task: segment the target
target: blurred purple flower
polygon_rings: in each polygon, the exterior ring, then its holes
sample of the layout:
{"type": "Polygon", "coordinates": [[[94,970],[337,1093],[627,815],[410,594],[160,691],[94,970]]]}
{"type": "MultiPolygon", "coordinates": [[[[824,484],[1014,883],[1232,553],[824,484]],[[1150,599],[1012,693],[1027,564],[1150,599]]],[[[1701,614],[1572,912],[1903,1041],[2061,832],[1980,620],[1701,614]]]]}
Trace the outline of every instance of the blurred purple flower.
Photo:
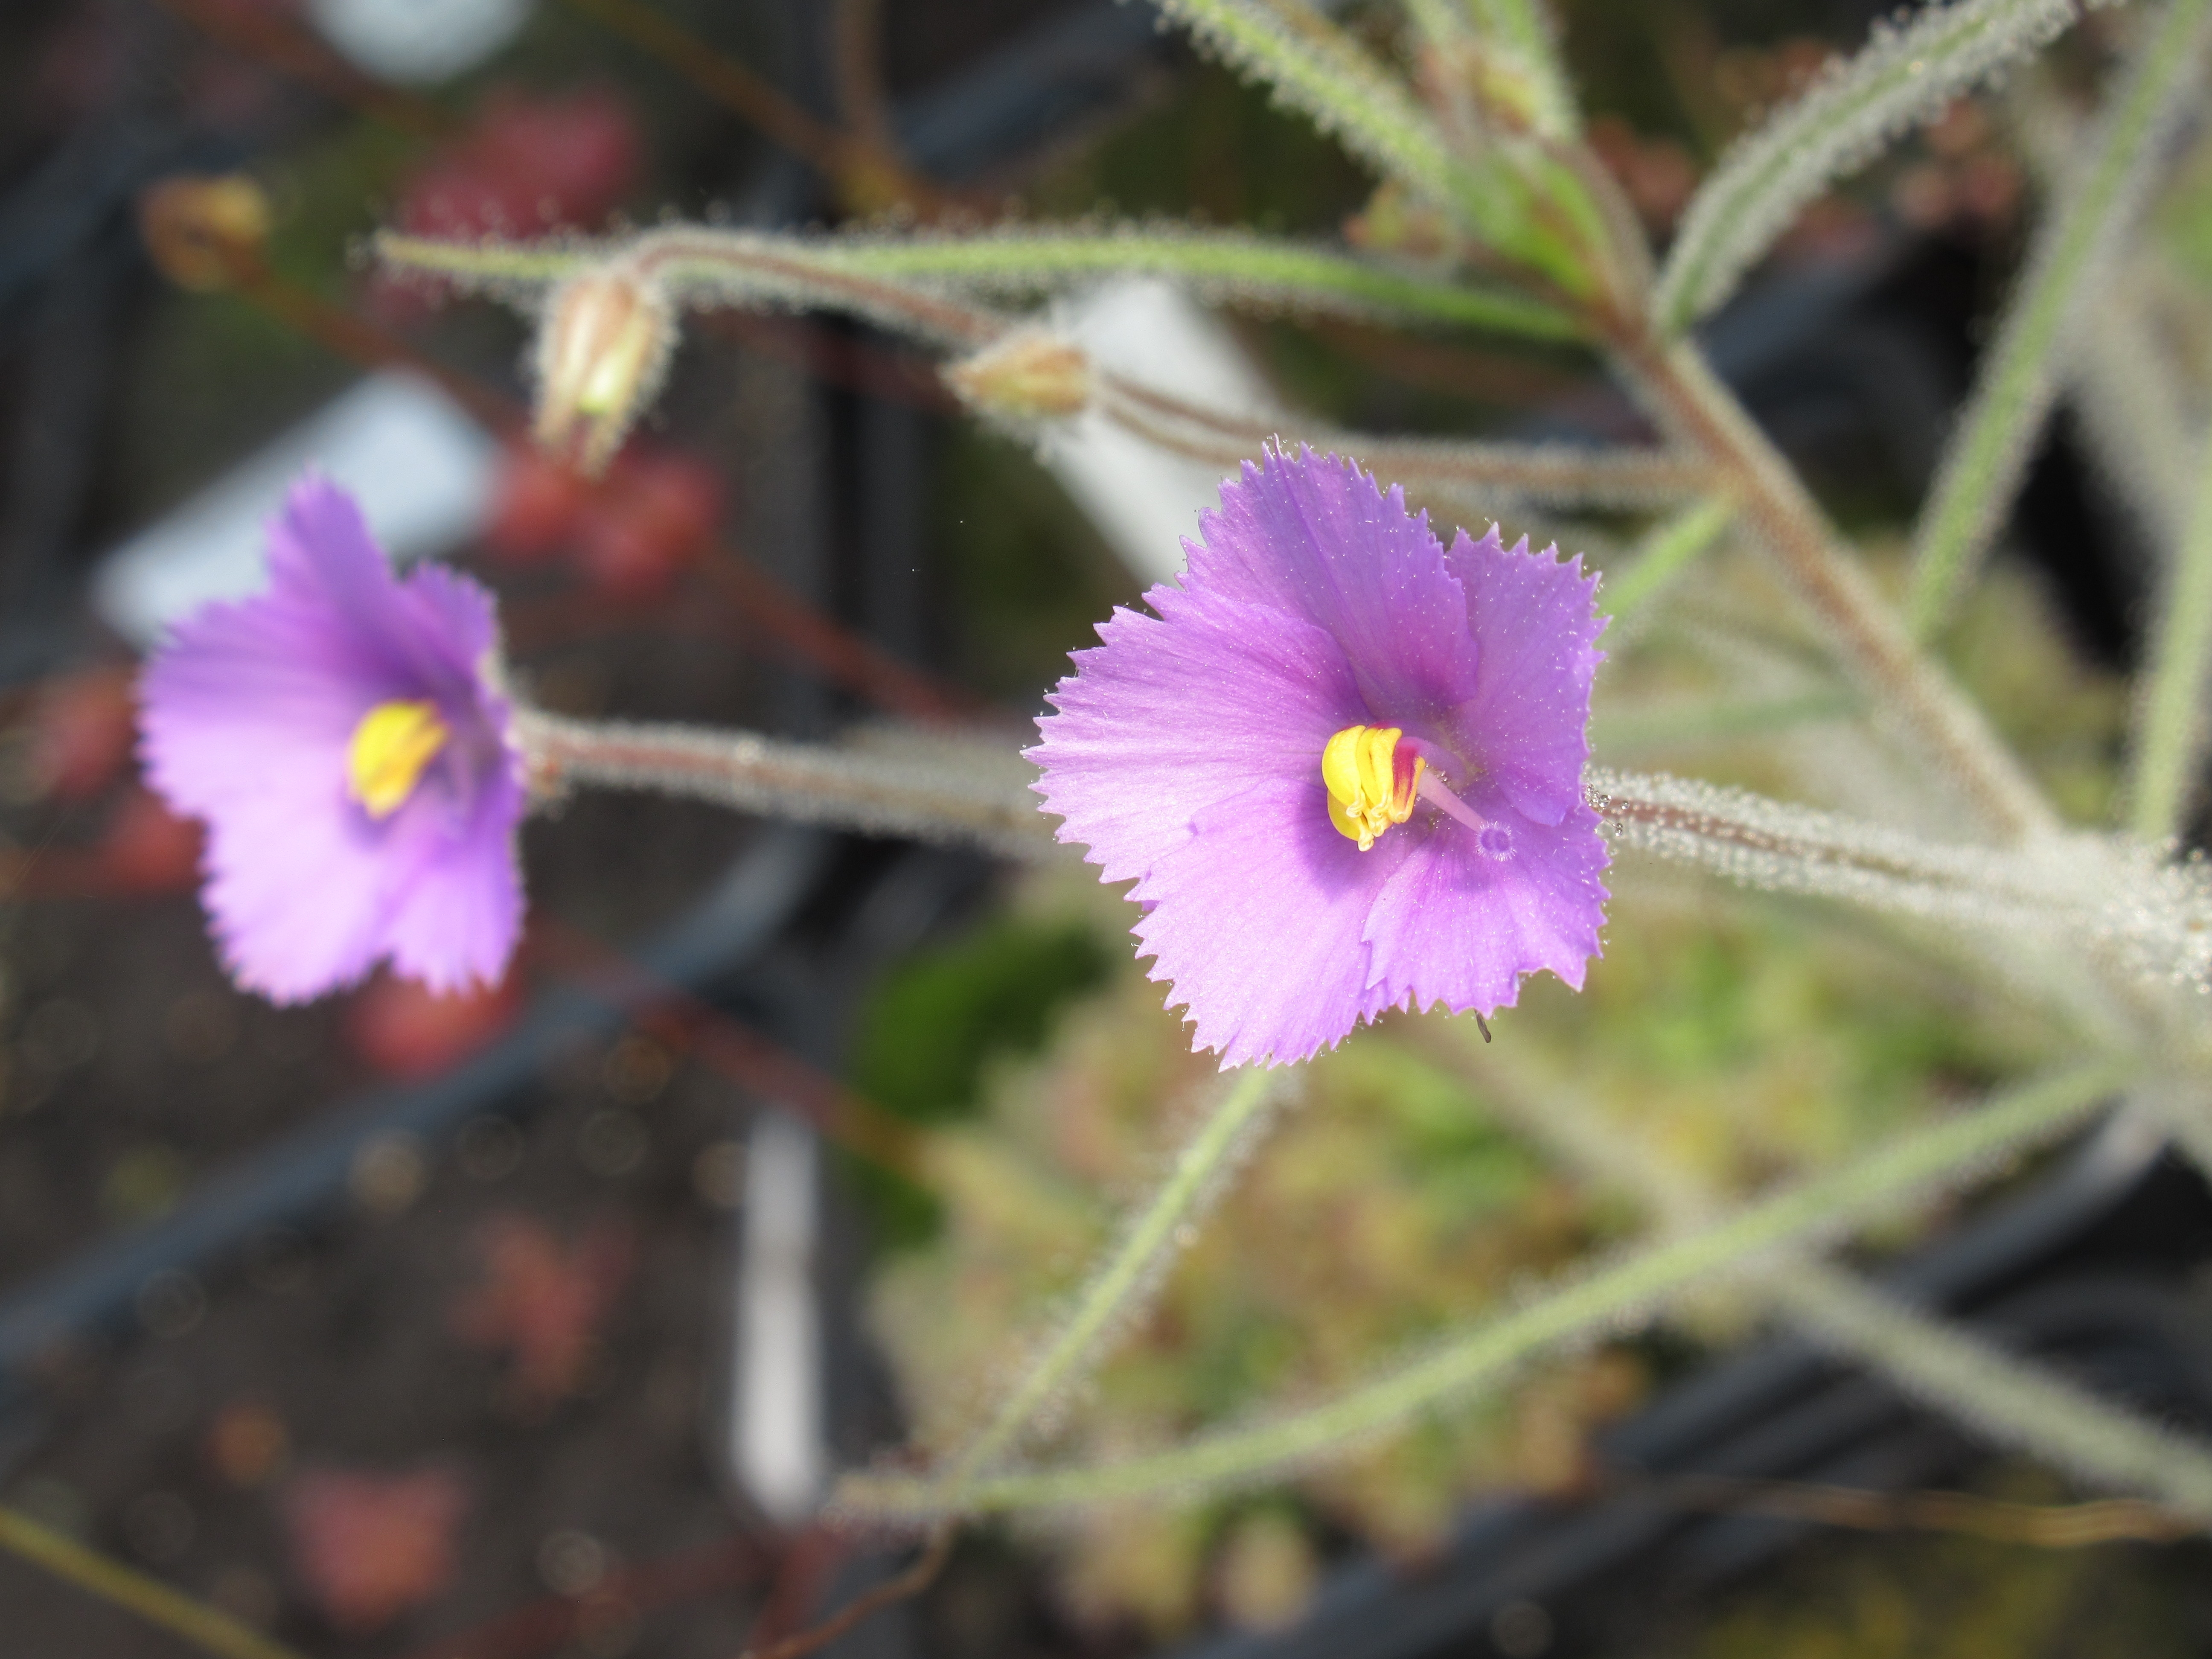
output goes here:
{"type": "Polygon", "coordinates": [[[1109,881],[1135,879],[1136,938],[1195,1026],[1195,1041],[1233,1065],[1299,1061],[1394,1006],[1488,1012],[1515,1001],[1521,976],[1547,968],[1578,990],[1603,921],[1605,847],[1581,786],[1596,650],[1595,578],[1556,556],[1459,534],[1450,549],[1353,464],[1302,450],[1295,459],[1273,451],[1224,485],[1181,581],[1146,595],[1158,617],[1118,611],[1049,699],[1058,712],[1040,720],[1038,793],[1109,881]]]}
{"type": "Polygon", "coordinates": [[[500,979],[517,939],[523,904],[515,830],[526,808],[524,768],[507,702],[494,681],[496,629],[493,598],[468,579],[430,565],[396,577],[349,494],[312,474],[295,486],[269,534],[270,590],[246,601],[208,605],[178,626],[145,668],[139,694],[149,779],[178,811],[208,822],[205,898],[229,969],[239,983],[281,1002],[305,1000],[356,981],[381,958],[440,992],[500,979]]]}

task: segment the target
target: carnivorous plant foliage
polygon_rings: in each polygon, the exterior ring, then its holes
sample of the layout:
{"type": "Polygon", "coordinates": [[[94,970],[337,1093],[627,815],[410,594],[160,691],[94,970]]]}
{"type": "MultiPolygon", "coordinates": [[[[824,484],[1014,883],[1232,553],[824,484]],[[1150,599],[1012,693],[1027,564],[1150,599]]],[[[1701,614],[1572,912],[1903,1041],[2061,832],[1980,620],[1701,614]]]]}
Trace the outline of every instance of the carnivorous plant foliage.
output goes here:
{"type": "MultiPolygon", "coordinates": [[[[2186,531],[2160,551],[2162,596],[2124,789],[2051,793],[2052,745],[2010,743],[2027,701],[1979,704],[1937,649],[1944,621],[1978,614],[1976,555],[2003,520],[2037,422],[2101,337],[2082,295],[2130,269],[2142,205],[2170,174],[2179,108],[2203,96],[2212,0],[2115,7],[2074,51],[2106,90],[2078,169],[2063,173],[1929,502],[1910,623],[1874,549],[1852,546],[1705,361],[1690,329],[1724,303],[1808,204],[1898,137],[2081,25],[2078,0],[1952,0],[1889,25],[1741,138],[1688,206],[1662,258],[1589,143],[1553,33],[1528,0],[1411,3],[1395,57],[1301,0],[1160,0],[1163,15],[1331,135],[1376,177],[1383,245],[1357,247],[1152,223],[774,234],[677,224],[603,242],[380,241],[388,265],[516,302],[543,319],[543,429],[599,462],[641,410],[686,315],[705,307],[838,311],[940,352],[960,397],[1004,428],[1037,434],[1091,420],[1233,474],[1175,583],[1103,623],[1040,725],[1041,793],[1136,906],[1123,917],[1229,1074],[1158,1075],[1197,1121],[1163,1183],[1121,1227],[1090,1230],[1100,1261],[985,1411],[924,1410],[925,1456],[846,1481],[848,1510],[916,1522],[995,1510],[1176,1500],[1380,1456],[1390,1437],[1655,1316],[1717,1331],[1722,1304],[1795,1322],[2002,1443],[2029,1448],[2081,1483],[2134,1492],[2212,1525],[2212,1449],[1887,1298],[1822,1254],[2070,1131],[2212,1153],[2212,884],[2177,842],[2197,799],[2212,615],[2212,465],[2198,468],[2194,506],[2142,515],[2186,531]],[[1413,1009],[1364,1042],[1408,1043],[1578,1189],[1620,1189],[1650,1224],[1498,1247],[1550,1276],[1466,1299],[1308,1371],[1295,1411],[1235,1396],[1133,1436],[1041,1433],[1159,1285],[1313,1054],[1388,1010],[1413,1009]],[[1774,1146],[1761,1177],[1697,1152],[1732,1133],[1669,1112],[1660,1066],[1644,1107],[1595,1039],[1504,1058],[1517,1033],[1585,1018],[1560,986],[1503,1018],[1493,1050],[1426,1007],[1498,1013],[1543,969],[1630,1018],[1598,952],[1604,919],[1652,1000],[1700,960],[1680,893],[1714,873],[1902,957],[1992,1036],[1967,1070],[1980,1092],[1823,1136],[1747,1120],[1741,1143],[1774,1146]],[[1086,347],[1042,300],[1140,272],[1216,306],[1443,339],[1486,331],[1592,353],[1650,414],[1658,442],[1601,447],[1346,433],[1289,411],[1231,409],[1086,347]],[[1702,769],[1687,780],[1626,770],[1638,753],[1702,769]],[[2068,814],[2124,794],[2129,828],[2068,814]],[[1620,514],[1658,517],[1620,554],[1620,514]]],[[[891,755],[551,720],[522,709],[514,731],[541,790],[599,781],[701,793],[744,807],[1058,858],[1006,763],[1014,739],[977,731],[891,755]]],[[[1230,1216],[1295,1231],[1295,1203],[1265,1163],[1266,1191],[1230,1216]]],[[[398,770],[428,738],[394,719],[364,741],[398,770]]],[[[945,1142],[952,1190],[975,1188],[986,1152],[945,1142]]],[[[1264,1256],[1283,1243],[1228,1231],[1206,1249],[1264,1256]]]]}

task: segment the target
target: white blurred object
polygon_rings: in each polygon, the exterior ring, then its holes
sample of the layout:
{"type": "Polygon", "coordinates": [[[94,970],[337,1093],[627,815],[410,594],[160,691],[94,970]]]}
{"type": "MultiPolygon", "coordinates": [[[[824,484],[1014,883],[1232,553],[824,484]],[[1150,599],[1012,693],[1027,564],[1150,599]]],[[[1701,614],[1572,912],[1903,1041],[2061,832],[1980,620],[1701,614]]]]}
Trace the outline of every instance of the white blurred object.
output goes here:
{"type": "Polygon", "coordinates": [[[163,626],[211,599],[242,597],[264,587],[264,531],[292,483],[311,465],[355,493],[372,530],[396,562],[444,553],[473,538],[489,519],[495,483],[497,442],[437,386],[413,374],[389,370],[372,375],[270,443],[108,556],[94,582],[94,601],[102,617],[127,639],[144,646],[157,638],[163,626]]]}
{"type": "MultiPolygon", "coordinates": [[[[1223,469],[1165,452],[1115,424],[1094,409],[1049,434],[1045,441],[1046,462],[1125,564],[1148,584],[1169,580],[1184,568],[1181,537],[1198,535],[1198,513],[1216,507],[1223,469]]],[[[1267,416],[1277,408],[1267,383],[1229,331],[1180,289],[1158,278],[1129,278],[1109,283],[1067,303],[1055,313],[1061,330],[1086,349],[1099,366],[1183,398],[1237,414],[1267,416]]]]}
{"type": "Polygon", "coordinates": [[[378,79],[410,85],[433,85],[471,70],[507,45],[529,20],[533,0],[307,0],[307,13],[317,30],[358,69],[378,79]]]}
{"type": "Polygon", "coordinates": [[[755,1117],[747,1146],[735,1376],[732,1403],[730,1461],[750,1496],[772,1520],[787,1526],[811,1516],[819,1498],[828,1466],[822,1405],[824,1381],[821,1331],[814,1279],[818,1144],[813,1129],[781,1111],[767,1110],[755,1117]]]}

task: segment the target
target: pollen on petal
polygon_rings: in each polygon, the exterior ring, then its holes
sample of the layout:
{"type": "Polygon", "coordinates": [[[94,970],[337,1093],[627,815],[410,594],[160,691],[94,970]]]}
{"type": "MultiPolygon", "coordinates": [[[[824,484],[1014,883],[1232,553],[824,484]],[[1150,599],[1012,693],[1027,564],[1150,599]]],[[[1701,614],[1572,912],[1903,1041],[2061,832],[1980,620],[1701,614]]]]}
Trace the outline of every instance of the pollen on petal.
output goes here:
{"type": "Polygon", "coordinates": [[[394,700],[375,705],[360,720],[349,742],[347,757],[348,792],[373,817],[382,819],[393,814],[411,794],[424,769],[449,740],[450,733],[434,702],[394,700]]]}

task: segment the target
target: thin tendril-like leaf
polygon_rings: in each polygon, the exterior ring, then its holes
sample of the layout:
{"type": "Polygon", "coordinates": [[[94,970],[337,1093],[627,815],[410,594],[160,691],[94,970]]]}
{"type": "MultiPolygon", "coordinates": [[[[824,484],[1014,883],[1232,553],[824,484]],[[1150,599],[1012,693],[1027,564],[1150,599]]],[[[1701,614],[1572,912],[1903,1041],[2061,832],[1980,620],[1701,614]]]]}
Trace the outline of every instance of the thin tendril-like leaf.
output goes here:
{"type": "Polygon", "coordinates": [[[1283,1087],[1283,1073],[1249,1067],[1231,1082],[1218,1104],[1179,1156],[1166,1182],[1137,1214],[1079,1299],[1072,1315],[978,1436],[953,1459],[942,1483],[943,1507],[957,1510],[966,1484],[996,1463],[1048,1402],[1071,1386],[1115,1326],[1127,1321],[1149,1285],[1158,1281],[1192,1215],[1202,1206],[1243,1151],[1249,1147],[1283,1087]]]}
{"type": "Polygon", "coordinates": [[[1683,453],[1640,448],[1412,438],[1338,429],[1286,414],[1255,416],[1195,403],[1109,370],[1098,377],[1098,405],[1108,416],[1133,433],[1174,453],[1226,467],[1257,456],[1268,442],[1301,443],[1352,459],[1384,481],[1415,489],[1441,486],[1462,492],[1488,491],[1516,499],[1582,507],[1638,507],[1695,491],[1710,483],[1711,472],[1698,458],[1683,453]]]}
{"type": "Polygon", "coordinates": [[[1940,921],[1970,933],[2028,934],[2108,953],[2110,965],[2140,980],[2195,988],[2212,987],[2212,884],[2202,866],[2173,864],[2158,849],[2130,838],[2080,833],[2041,835],[2003,848],[1931,842],[1905,831],[1697,781],[1589,769],[1585,781],[1613,843],[1701,866],[1746,885],[1766,890],[1822,896],[1875,909],[1940,921]]]}
{"type": "Polygon", "coordinates": [[[2060,351],[2069,343],[2070,323],[2089,296],[2148,191],[2172,130],[2199,89],[2211,4],[2206,0],[2171,0],[2164,15],[2148,31],[2081,169],[2041,228],[2026,268],[1954,430],[1918,526],[1905,620],[1916,637],[1926,638],[1942,623],[2002,521],[2056,390],[2060,351]]]}
{"type": "Polygon", "coordinates": [[[2152,1495],[2180,1513],[2212,1523],[2212,1450],[2051,1371],[1893,1300],[1837,1270],[1808,1265],[1784,1268],[1775,1276],[1768,1291],[1799,1328],[1850,1357],[1872,1364],[1904,1389],[1988,1438],[2019,1449],[2098,1484],[2152,1495]]]}
{"type": "Polygon", "coordinates": [[[1926,6],[1905,28],[1878,23],[1869,45],[1738,143],[1692,201],[1657,285],[1651,315],[1662,334],[1679,335],[1726,299],[1744,273],[1787,228],[1802,208],[1834,179],[1863,164],[1900,131],[1940,111],[1952,98],[2055,38],[2076,15],[2075,0],[1958,0],[1958,4],[1926,6]]]}
{"type": "MultiPolygon", "coordinates": [[[[1753,1274],[1749,1290],[1839,1354],[1875,1368],[1920,1399],[1999,1443],[2019,1447],[2095,1484],[2156,1494],[2166,1506],[2212,1519],[2212,1450],[2019,1357],[1863,1283],[1850,1273],[1792,1252],[1753,1274]]],[[[1708,1224],[1719,1207],[1714,1194],[1664,1146],[1625,1128],[1568,1087],[1535,1079],[1510,1057],[1486,1055],[1480,1075],[1482,1099],[1516,1130],[1587,1179],[1630,1194],[1662,1225],[1677,1230],[1708,1224]]]]}
{"type": "Polygon", "coordinates": [[[1721,538],[1735,516],[1737,504],[1732,498],[1717,497],[1696,503],[1658,526],[1644,538],[1636,557],[1619,575],[1607,578],[1601,589],[1601,600],[1607,613],[1618,622],[1647,605],[1721,538]]]}
{"type": "MultiPolygon", "coordinates": [[[[1415,325],[1474,328],[1559,342],[1581,337],[1578,323],[1557,308],[1517,295],[1434,278],[1395,264],[1316,245],[1269,240],[1248,234],[1133,226],[1102,228],[997,230],[970,236],[775,236],[690,226],[618,242],[566,240],[530,244],[448,240],[382,234],[374,246],[386,264],[498,291],[538,289],[648,246],[654,238],[681,234],[701,254],[662,273],[678,292],[690,282],[693,304],[743,296],[746,256],[761,248],[793,264],[816,264],[825,276],[909,284],[921,290],[1011,298],[1050,294],[1117,274],[1150,274],[1176,280],[1209,301],[1249,310],[1325,314],[1415,325]],[[728,257],[716,261],[710,248],[719,242],[728,257]]],[[[804,293],[776,297],[781,303],[809,304],[804,293]]]]}
{"type": "Polygon", "coordinates": [[[2131,826],[2137,837],[2154,844],[2164,843],[2179,832],[2203,757],[2206,728],[2203,704],[2212,659],[2212,447],[2198,465],[2196,492],[2185,536],[2172,558],[2142,691],[2130,791],[2131,826]]]}
{"type": "MultiPolygon", "coordinates": [[[[1968,1113],[1908,1135],[1708,1227],[1670,1239],[1558,1285],[1516,1310],[1486,1320],[1422,1358],[1322,1407],[1246,1427],[1218,1431],[1169,1451],[1089,1468],[984,1477],[967,1491],[967,1512],[1067,1505],[1244,1483],[1343,1450],[1549,1351],[1640,1319],[1680,1291],[1745,1265],[1764,1253],[1836,1232],[1908,1202],[1914,1194],[1962,1169],[2059,1133],[2129,1079],[2133,1065],[2112,1059],[2086,1064],[1996,1096],[1968,1113]]],[[[936,1515],[939,1492],[927,1481],[908,1476],[853,1476],[841,1487],[840,1500],[854,1511],[904,1516],[936,1515]]]]}
{"type": "Polygon", "coordinates": [[[1328,20],[1298,0],[1154,0],[1162,14],[1220,54],[1231,67],[1264,82],[1358,156],[1443,206],[1456,205],[1467,181],[1434,123],[1399,81],[1328,20]]]}
{"type": "Polygon", "coordinates": [[[126,1610],[218,1659],[301,1659],[297,1653],[234,1619],[130,1567],[89,1549],[17,1510],[0,1506],[0,1547],[100,1599],[126,1610]]]}
{"type": "Polygon", "coordinates": [[[1468,0],[1481,30],[1511,52],[1537,92],[1540,129],[1559,139],[1574,137],[1581,125],[1577,104],[1567,84],[1552,24],[1541,0],[1468,0]]]}

